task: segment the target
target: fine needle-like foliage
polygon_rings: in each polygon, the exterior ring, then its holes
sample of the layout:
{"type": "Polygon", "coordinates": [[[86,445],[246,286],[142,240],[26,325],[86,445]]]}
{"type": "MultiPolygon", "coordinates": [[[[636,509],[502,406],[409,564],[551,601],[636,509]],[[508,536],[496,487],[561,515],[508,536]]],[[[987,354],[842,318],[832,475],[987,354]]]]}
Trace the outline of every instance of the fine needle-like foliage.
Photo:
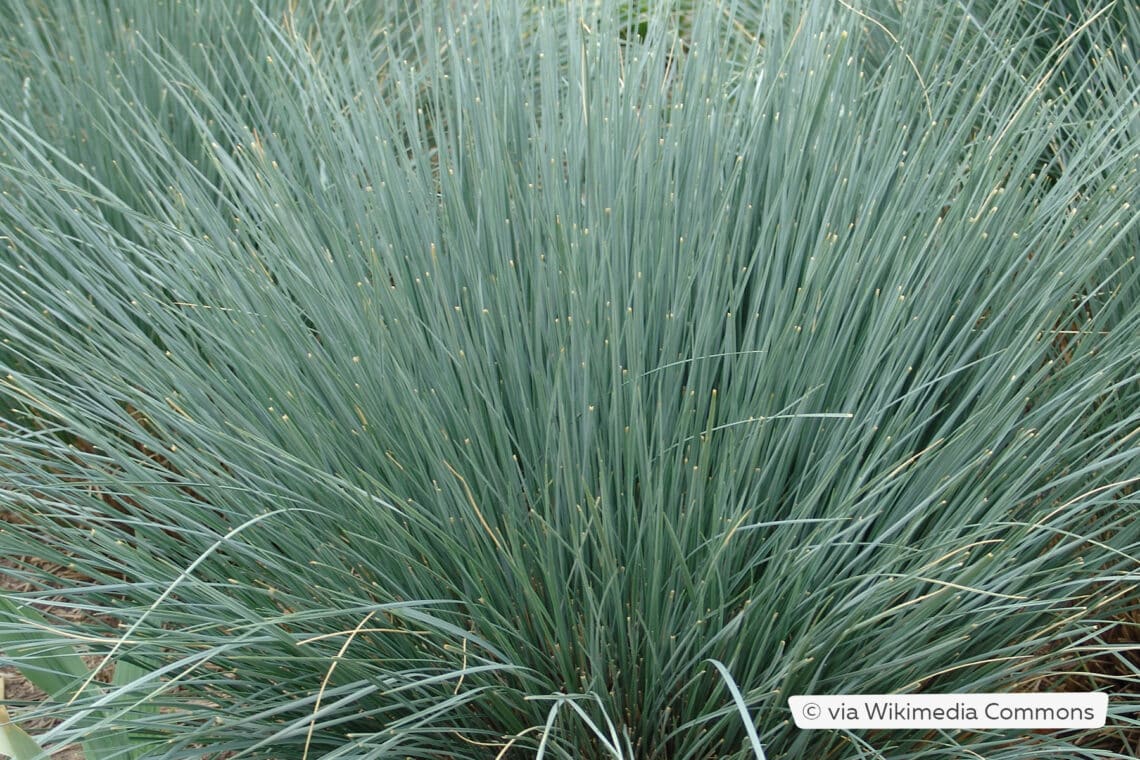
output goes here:
{"type": "Polygon", "coordinates": [[[35,740],[46,747],[81,741],[101,757],[216,758],[963,758],[1127,757],[1136,745],[1137,634],[1140,452],[1139,12],[1133,2],[609,2],[324,2],[13,0],[0,4],[0,502],[5,573],[30,587],[0,607],[4,660],[55,691],[48,703],[10,706],[14,721],[47,716],[62,721],[35,740]],[[791,723],[790,694],[1106,690],[1110,725],[1099,732],[802,732],[791,723]],[[94,669],[64,669],[76,654],[95,655],[94,669]]]}

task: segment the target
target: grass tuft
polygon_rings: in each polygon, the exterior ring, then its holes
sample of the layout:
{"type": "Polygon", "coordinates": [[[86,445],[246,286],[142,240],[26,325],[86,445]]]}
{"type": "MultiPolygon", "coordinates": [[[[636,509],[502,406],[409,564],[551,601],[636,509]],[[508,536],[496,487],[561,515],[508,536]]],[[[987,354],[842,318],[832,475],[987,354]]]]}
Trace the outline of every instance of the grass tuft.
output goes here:
{"type": "Polygon", "coordinates": [[[0,530],[0,552],[36,559],[7,572],[33,587],[0,605],[4,660],[49,683],[76,677],[52,669],[65,658],[92,654],[128,674],[104,685],[93,671],[45,704],[12,711],[17,721],[50,715],[63,722],[35,740],[47,747],[115,735],[124,756],[314,758],[873,758],[1130,756],[1135,738],[1138,436],[1140,428],[1139,13],[1133,3],[714,2],[364,3],[131,3],[25,0],[0,6],[0,504],[17,518],[0,530]],[[1110,695],[1108,730],[1019,735],[1015,732],[850,734],[794,729],[786,697],[806,693],[985,692],[1039,688],[1079,674],[1110,695]],[[41,570],[45,561],[70,568],[66,579],[41,570]]]}

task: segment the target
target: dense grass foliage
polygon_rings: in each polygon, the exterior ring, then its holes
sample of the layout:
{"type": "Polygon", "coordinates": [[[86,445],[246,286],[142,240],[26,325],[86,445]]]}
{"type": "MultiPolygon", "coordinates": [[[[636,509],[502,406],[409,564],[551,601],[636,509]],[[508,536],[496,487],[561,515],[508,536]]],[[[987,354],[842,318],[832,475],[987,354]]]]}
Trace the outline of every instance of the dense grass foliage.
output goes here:
{"type": "Polygon", "coordinates": [[[1140,356],[1140,267],[1138,263],[1140,13],[1134,4],[887,3],[804,0],[788,4],[466,3],[25,2],[0,5],[0,420],[0,551],[69,567],[61,578],[29,562],[12,571],[38,590],[11,597],[0,616],[6,659],[46,682],[66,646],[120,665],[114,685],[64,679],[53,703],[17,713],[67,718],[43,743],[116,735],[145,757],[383,758],[984,758],[1125,757],[1139,675],[1097,676],[1092,659],[1135,657],[1121,620],[1137,607],[1140,356]],[[1109,691],[1109,729],[1095,732],[852,733],[796,730],[786,703],[793,693],[1006,691],[1041,685],[1109,691]]]}

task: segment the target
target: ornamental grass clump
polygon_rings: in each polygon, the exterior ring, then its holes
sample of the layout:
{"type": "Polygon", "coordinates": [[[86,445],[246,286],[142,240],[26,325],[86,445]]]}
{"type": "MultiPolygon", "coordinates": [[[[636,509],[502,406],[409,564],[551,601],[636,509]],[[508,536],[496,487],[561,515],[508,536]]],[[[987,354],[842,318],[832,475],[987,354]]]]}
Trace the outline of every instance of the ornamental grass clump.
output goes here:
{"type": "Polygon", "coordinates": [[[44,747],[84,741],[88,758],[957,758],[1126,757],[1135,739],[1136,637],[1123,627],[1137,605],[1140,355],[1138,12],[1132,3],[895,3],[800,0],[791,4],[467,3],[108,3],[22,1],[0,8],[0,501],[5,572],[33,590],[8,594],[0,607],[4,657],[50,696],[12,711],[16,723],[46,715],[62,721],[34,741],[44,747]],[[1066,732],[799,731],[786,702],[792,694],[1001,692],[1034,688],[1101,690],[1110,695],[1107,729],[1066,732]]]}

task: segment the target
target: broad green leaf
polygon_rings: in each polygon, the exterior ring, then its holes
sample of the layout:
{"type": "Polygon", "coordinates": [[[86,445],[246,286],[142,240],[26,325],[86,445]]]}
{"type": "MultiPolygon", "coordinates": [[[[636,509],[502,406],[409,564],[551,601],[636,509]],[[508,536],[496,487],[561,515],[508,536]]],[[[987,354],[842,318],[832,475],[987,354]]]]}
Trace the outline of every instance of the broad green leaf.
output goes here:
{"type": "Polygon", "coordinates": [[[4,706],[0,706],[0,756],[6,756],[14,760],[35,760],[46,756],[44,749],[29,735],[18,726],[11,722],[10,716],[4,706]]]}
{"type": "Polygon", "coordinates": [[[56,700],[65,702],[72,697],[76,688],[86,679],[89,671],[82,659],[73,646],[63,643],[44,644],[44,640],[50,638],[50,626],[44,617],[29,605],[16,603],[0,592],[0,616],[6,619],[6,625],[0,627],[0,649],[17,664],[25,657],[29,658],[27,667],[21,668],[22,674],[35,686],[56,700]]]}

